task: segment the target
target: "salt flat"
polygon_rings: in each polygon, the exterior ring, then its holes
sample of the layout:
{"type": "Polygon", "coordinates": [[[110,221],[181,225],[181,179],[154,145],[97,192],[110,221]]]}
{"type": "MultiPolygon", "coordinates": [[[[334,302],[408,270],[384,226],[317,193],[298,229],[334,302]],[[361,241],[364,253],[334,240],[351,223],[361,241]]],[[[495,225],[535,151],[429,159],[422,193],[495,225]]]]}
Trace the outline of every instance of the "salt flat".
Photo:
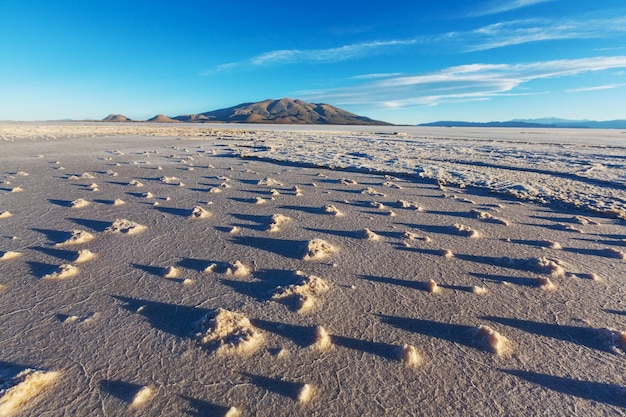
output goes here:
{"type": "Polygon", "coordinates": [[[621,131],[338,127],[44,123],[0,124],[0,131],[0,415],[266,415],[623,415],[626,409],[625,350],[626,194],[626,148],[621,131]]]}

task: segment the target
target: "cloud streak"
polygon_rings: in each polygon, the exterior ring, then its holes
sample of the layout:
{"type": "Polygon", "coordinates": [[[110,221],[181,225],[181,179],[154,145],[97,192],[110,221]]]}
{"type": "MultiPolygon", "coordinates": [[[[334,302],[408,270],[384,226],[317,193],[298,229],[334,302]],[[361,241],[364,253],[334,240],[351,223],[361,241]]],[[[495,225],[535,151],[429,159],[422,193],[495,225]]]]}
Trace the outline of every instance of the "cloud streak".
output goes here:
{"type": "Polygon", "coordinates": [[[477,17],[496,14],[510,11],[538,4],[550,2],[555,0],[509,0],[505,1],[501,0],[493,0],[485,6],[467,14],[466,17],[477,17]]]}
{"type": "MultiPolygon", "coordinates": [[[[241,69],[301,64],[328,64],[385,54],[393,54],[405,52],[406,48],[416,47],[447,52],[476,52],[535,42],[582,39],[599,39],[626,34],[626,16],[606,19],[591,19],[583,21],[563,19],[559,20],[537,19],[516,20],[500,22],[480,27],[474,30],[443,33],[438,35],[422,36],[404,39],[378,40],[351,44],[325,49],[284,49],[265,52],[243,61],[223,64],[202,72],[201,75],[207,75],[241,69]]],[[[506,4],[515,3],[519,5],[524,2],[519,1],[506,4]]]]}
{"type": "Polygon", "coordinates": [[[302,99],[315,102],[325,101],[340,105],[375,105],[379,107],[396,108],[416,106],[433,106],[441,104],[483,100],[505,95],[518,95],[541,94],[545,92],[520,91],[525,84],[535,80],[571,76],[585,73],[626,68],[626,56],[602,57],[567,60],[558,60],[516,64],[474,64],[449,67],[437,72],[410,76],[397,76],[367,81],[355,86],[323,91],[300,92],[302,99]]]}

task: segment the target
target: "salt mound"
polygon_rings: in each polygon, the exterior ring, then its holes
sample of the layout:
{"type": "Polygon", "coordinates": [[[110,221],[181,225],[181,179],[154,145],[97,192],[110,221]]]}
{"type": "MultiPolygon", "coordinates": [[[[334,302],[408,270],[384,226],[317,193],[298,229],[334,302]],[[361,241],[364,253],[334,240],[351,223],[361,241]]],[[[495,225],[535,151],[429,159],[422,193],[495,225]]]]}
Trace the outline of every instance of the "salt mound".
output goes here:
{"type": "Polygon", "coordinates": [[[424,209],[416,202],[411,202],[403,200],[399,200],[397,204],[402,208],[413,209],[417,211],[423,211],[424,209]]]}
{"type": "Polygon", "coordinates": [[[358,185],[358,184],[355,180],[344,178],[343,178],[338,181],[340,184],[347,185],[358,185]]]}
{"type": "Polygon", "coordinates": [[[8,211],[3,211],[5,212],[0,212],[0,219],[8,218],[12,216],[13,214],[8,211]]]}
{"type": "Polygon", "coordinates": [[[556,290],[556,285],[547,277],[539,277],[535,279],[538,287],[547,291],[552,291],[556,290]]]}
{"type": "Polygon", "coordinates": [[[297,397],[296,399],[301,403],[305,403],[309,401],[311,399],[313,390],[311,385],[309,384],[303,384],[298,392],[297,397]]]}
{"type": "Polygon", "coordinates": [[[326,241],[318,238],[319,239],[314,239],[306,243],[301,251],[303,260],[319,260],[323,259],[337,251],[336,248],[326,241]]]}
{"type": "Polygon", "coordinates": [[[383,193],[378,191],[371,187],[369,187],[367,188],[362,190],[361,193],[362,194],[376,196],[384,197],[387,196],[383,193]]]}
{"type": "Polygon", "coordinates": [[[605,251],[608,257],[624,260],[626,260],[626,253],[618,249],[612,248],[607,248],[605,251]]]}
{"type": "Polygon", "coordinates": [[[315,339],[314,346],[320,350],[324,350],[328,348],[332,345],[332,341],[330,336],[323,326],[317,326],[315,329],[315,339]]]}
{"type": "Polygon", "coordinates": [[[91,241],[96,237],[94,235],[86,231],[76,229],[71,232],[71,235],[66,241],[55,244],[56,247],[60,247],[67,246],[82,244],[91,241]]]}
{"type": "Polygon", "coordinates": [[[610,328],[603,328],[597,330],[598,336],[599,339],[604,342],[607,347],[611,350],[617,352],[621,350],[624,353],[626,353],[626,332],[624,332],[610,328]]]}
{"type": "Polygon", "coordinates": [[[160,182],[168,184],[180,181],[180,179],[176,177],[173,177],[163,176],[159,178],[160,182]]]}
{"type": "Polygon", "coordinates": [[[565,264],[564,262],[557,259],[551,259],[544,257],[536,259],[531,259],[529,262],[531,266],[533,266],[534,270],[541,273],[548,274],[555,277],[563,277],[567,274],[564,268],[565,264]]]}
{"type": "Polygon", "coordinates": [[[343,213],[334,206],[332,205],[327,205],[322,208],[323,213],[324,213],[339,217],[344,215],[343,213]]]}
{"type": "Polygon", "coordinates": [[[366,228],[360,234],[362,238],[371,241],[377,241],[381,239],[381,237],[375,233],[370,230],[366,228]]]}
{"type": "Polygon", "coordinates": [[[131,221],[124,219],[116,219],[109,227],[105,229],[105,232],[116,234],[123,234],[132,235],[140,233],[146,230],[147,227],[131,221]]]}
{"type": "Polygon", "coordinates": [[[59,376],[59,372],[50,372],[38,371],[31,369],[26,369],[18,374],[14,377],[7,380],[4,375],[0,375],[0,416],[11,416],[25,409],[32,404],[34,399],[45,391],[50,385],[56,381],[59,376]]]}
{"type": "Polygon", "coordinates": [[[76,263],[84,263],[89,261],[95,258],[96,254],[92,252],[88,249],[82,249],[77,252],[77,256],[74,261],[76,263]]]}
{"type": "Polygon", "coordinates": [[[265,199],[261,197],[255,197],[254,202],[254,204],[258,205],[267,203],[268,200],[265,199]]]}
{"type": "Polygon", "coordinates": [[[241,411],[235,407],[231,407],[227,412],[224,417],[240,417],[241,415],[241,411]]]}
{"type": "Polygon", "coordinates": [[[113,205],[116,206],[122,205],[126,204],[124,200],[120,199],[116,199],[113,201],[113,205]]]}
{"type": "Polygon", "coordinates": [[[273,233],[280,231],[282,225],[286,223],[291,220],[291,218],[287,216],[280,214],[275,214],[270,217],[269,223],[266,229],[268,232],[273,233]]]}
{"type": "Polygon", "coordinates": [[[22,254],[22,253],[14,251],[8,251],[4,252],[0,252],[0,261],[7,261],[13,259],[15,259],[23,255],[22,254]]]}
{"type": "Polygon", "coordinates": [[[137,180],[133,179],[128,184],[129,186],[142,187],[145,185],[141,182],[137,180]]]}
{"type": "Polygon", "coordinates": [[[303,277],[295,284],[293,284],[286,287],[277,287],[271,299],[274,300],[281,300],[292,299],[296,301],[296,310],[299,312],[305,312],[314,306],[315,302],[315,297],[329,291],[329,284],[323,279],[314,275],[307,275],[300,271],[296,271],[296,275],[303,277]]]}
{"type": "Polygon", "coordinates": [[[274,179],[267,177],[266,178],[258,181],[257,184],[258,185],[269,186],[280,186],[284,185],[280,182],[274,179]]]}
{"type": "Polygon", "coordinates": [[[200,345],[206,347],[215,349],[218,354],[239,354],[248,353],[258,348],[263,339],[263,335],[255,328],[251,324],[248,318],[239,313],[219,308],[208,314],[196,323],[197,331],[196,336],[200,345]]]}
{"type": "Polygon", "coordinates": [[[469,330],[477,347],[484,349],[496,354],[498,356],[504,356],[509,355],[512,351],[509,341],[498,332],[487,326],[482,325],[469,330]]]}
{"type": "Polygon", "coordinates": [[[175,278],[179,276],[180,270],[177,268],[173,266],[169,266],[169,267],[163,269],[162,274],[163,277],[168,279],[175,278]]]}
{"type": "Polygon", "coordinates": [[[250,268],[242,263],[238,260],[228,266],[225,271],[226,275],[238,276],[239,277],[246,276],[250,274],[251,273],[250,268]]]}
{"type": "Polygon", "coordinates": [[[80,198],[71,202],[71,208],[82,208],[87,206],[91,203],[90,202],[81,198],[80,198]]]}
{"type": "Polygon", "coordinates": [[[152,388],[148,386],[144,386],[136,393],[131,402],[128,408],[132,410],[142,407],[144,405],[153,397],[154,393],[152,388]]]}
{"type": "Polygon", "coordinates": [[[488,212],[477,210],[471,210],[470,215],[484,221],[500,224],[507,226],[509,225],[509,222],[507,221],[494,216],[488,212]]]}
{"type": "Polygon", "coordinates": [[[429,292],[434,294],[442,292],[441,291],[441,287],[439,287],[437,283],[432,279],[430,279],[426,284],[426,288],[428,291],[429,292]]]}
{"type": "Polygon", "coordinates": [[[411,345],[406,344],[398,349],[398,355],[400,360],[410,366],[416,367],[420,366],[423,362],[423,358],[415,347],[411,345]]]}
{"type": "Polygon", "coordinates": [[[475,294],[480,295],[484,295],[488,293],[488,289],[486,287],[474,286],[472,288],[472,292],[475,294]]]}
{"type": "Polygon", "coordinates": [[[457,224],[459,223],[453,225],[453,227],[460,235],[472,238],[477,238],[481,237],[481,233],[478,231],[468,226],[461,224],[457,224]]]}
{"type": "Polygon", "coordinates": [[[22,187],[18,186],[17,187],[13,187],[10,192],[15,193],[19,192],[23,192],[25,190],[22,187]]]}
{"type": "Polygon", "coordinates": [[[191,216],[193,218],[199,218],[197,219],[207,218],[211,216],[211,212],[199,206],[195,206],[192,211],[191,216]]]}
{"type": "Polygon", "coordinates": [[[80,272],[79,268],[70,264],[62,264],[54,271],[42,277],[42,279],[49,280],[61,280],[69,278],[76,276],[80,272]]]}

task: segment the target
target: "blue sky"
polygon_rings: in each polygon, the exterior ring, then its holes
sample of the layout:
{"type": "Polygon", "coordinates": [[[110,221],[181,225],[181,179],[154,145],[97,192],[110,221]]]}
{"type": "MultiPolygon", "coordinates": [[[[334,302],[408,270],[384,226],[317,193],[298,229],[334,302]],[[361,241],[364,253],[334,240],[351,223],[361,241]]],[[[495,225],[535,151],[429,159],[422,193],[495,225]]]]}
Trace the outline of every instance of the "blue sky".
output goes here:
{"type": "Polygon", "coordinates": [[[170,116],[207,111],[270,98],[288,97],[331,104],[362,115],[395,123],[414,124],[438,120],[490,121],[517,118],[558,117],[576,119],[626,119],[626,3],[622,0],[392,0],[371,2],[333,1],[298,2],[290,1],[201,1],[0,0],[0,120],[100,119],[111,113],[121,113],[140,121],[161,112],[170,116]]]}

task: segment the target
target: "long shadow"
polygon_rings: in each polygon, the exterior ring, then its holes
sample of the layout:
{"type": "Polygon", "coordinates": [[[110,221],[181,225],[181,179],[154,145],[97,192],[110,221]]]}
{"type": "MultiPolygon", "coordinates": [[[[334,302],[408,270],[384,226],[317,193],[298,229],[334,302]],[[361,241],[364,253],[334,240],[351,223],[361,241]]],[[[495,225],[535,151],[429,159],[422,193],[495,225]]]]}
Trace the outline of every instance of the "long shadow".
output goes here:
{"type": "Polygon", "coordinates": [[[271,216],[267,215],[258,215],[236,214],[230,214],[234,217],[240,220],[248,222],[255,223],[256,224],[239,224],[233,225],[245,228],[260,231],[266,230],[268,225],[271,221],[271,216]]]}
{"type": "Polygon", "coordinates": [[[143,271],[149,274],[157,276],[163,276],[165,269],[166,268],[152,266],[148,265],[133,263],[130,265],[135,268],[143,271]]]}
{"type": "Polygon", "coordinates": [[[298,206],[290,205],[279,206],[280,209],[299,211],[310,214],[325,214],[323,208],[317,207],[298,206]]]}
{"type": "Polygon", "coordinates": [[[311,327],[275,322],[259,319],[250,319],[250,322],[255,326],[259,328],[278,335],[290,340],[299,346],[304,347],[312,345],[315,341],[315,328],[311,327]]]}
{"type": "MultiPolygon", "coordinates": [[[[259,301],[266,301],[271,298],[272,294],[277,287],[290,285],[297,281],[298,277],[294,272],[289,270],[269,269],[256,270],[253,276],[257,279],[251,282],[249,281],[244,281],[224,279],[219,280],[221,283],[230,287],[239,293],[253,298],[259,301]]],[[[287,302],[290,300],[284,300],[287,302]]]]}
{"type": "Polygon", "coordinates": [[[185,268],[194,270],[199,272],[203,272],[207,267],[213,264],[220,264],[217,261],[213,262],[213,261],[196,258],[186,258],[181,259],[178,263],[179,266],[185,268]]]}
{"type": "Polygon", "coordinates": [[[113,205],[115,204],[115,200],[96,199],[95,199],[93,201],[96,203],[108,205],[113,205]]]}
{"type": "Polygon", "coordinates": [[[162,213],[169,214],[182,217],[190,217],[192,214],[192,209],[175,208],[171,207],[155,206],[153,208],[162,213]]]}
{"type": "Polygon", "coordinates": [[[472,273],[474,272],[468,274],[481,279],[487,280],[493,282],[514,284],[515,285],[530,287],[537,287],[537,281],[531,278],[525,278],[506,276],[495,275],[491,274],[479,273],[472,273]]]}
{"type": "Polygon", "coordinates": [[[597,249],[577,248],[573,248],[569,247],[567,248],[563,248],[563,251],[583,255],[596,256],[605,258],[616,259],[616,254],[610,252],[606,249],[597,249]]]}
{"type": "Polygon", "coordinates": [[[69,220],[81,226],[87,227],[92,229],[97,232],[102,232],[106,230],[110,225],[111,227],[111,222],[105,221],[95,220],[89,219],[71,218],[66,219],[69,220]]]}
{"type": "Polygon", "coordinates": [[[359,278],[371,281],[402,286],[405,287],[422,291],[428,291],[428,287],[427,283],[418,281],[406,280],[399,279],[395,278],[382,277],[370,275],[360,275],[359,278]]]}
{"type": "Polygon", "coordinates": [[[123,401],[123,402],[130,403],[138,392],[143,388],[143,386],[136,384],[118,380],[101,380],[99,384],[100,389],[113,396],[123,401]]]}
{"type": "Polygon", "coordinates": [[[64,242],[72,236],[72,233],[70,232],[58,230],[46,229],[32,228],[31,230],[45,235],[48,240],[53,244],[64,242]]]}
{"type": "Polygon", "coordinates": [[[511,242],[516,244],[532,246],[537,247],[546,248],[550,247],[547,245],[549,245],[546,241],[536,240],[528,240],[516,239],[512,239],[511,242]]]}
{"type": "Polygon", "coordinates": [[[601,310],[607,313],[619,315],[626,316],[626,311],[617,310],[607,309],[603,309],[601,310]]]}
{"type": "Polygon", "coordinates": [[[31,247],[31,249],[41,252],[47,255],[51,256],[67,261],[74,261],[77,256],[77,252],[69,250],[50,248],[37,246],[39,247],[31,247]]]}
{"type": "Polygon", "coordinates": [[[246,373],[240,373],[245,377],[249,379],[251,383],[259,387],[282,396],[296,400],[302,388],[303,384],[289,381],[285,381],[281,379],[268,377],[246,373]]]}
{"type": "MultiPolygon", "coordinates": [[[[21,372],[25,370],[34,367],[25,365],[12,362],[0,361],[0,385],[4,385],[6,384],[15,377],[21,372]]],[[[6,386],[2,388],[7,388],[6,386]]]]}
{"type": "Polygon", "coordinates": [[[30,268],[32,275],[40,279],[49,274],[55,271],[58,267],[58,265],[40,262],[28,261],[27,263],[30,268]]]}
{"type": "Polygon", "coordinates": [[[64,207],[71,207],[72,205],[72,201],[68,200],[50,199],[48,199],[48,202],[52,203],[52,204],[64,207]]]}
{"type": "Polygon", "coordinates": [[[484,316],[479,318],[485,320],[516,328],[533,334],[569,342],[586,347],[611,353],[613,353],[605,341],[603,341],[599,330],[594,328],[554,324],[518,319],[490,316],[484,316]]]}
{"type": "Polygon", "coordinates": [[[399,357],[399,353],[398,346],[386,343],[370,341],[344,336],[332,335],[330,337],[333,344],[339,346],[378,356],[391,360],[397,360],[399,357]]]}
{"type": "Polygon", "coordinates": [[[624,394],[626,387],[615,384],[602,383],[598,382],[577,380],[569,378],[560,377],[528,371],[499,369],[502,372],[522,379],[560,393],[606,404],[619,407],[626,408],[626,397],[624,394]]]}
{"type": "Polygon", "coordinates": [[[342,237],[352,238],[357,239],[361,238],[362,231],[347,231],[327,229],[311,228],[305,227],[304,230],[312,231],[312,232],[332,235],[342,237]]]}
{"type": "Polygon", "coordinates": [[[188,338],[194,335],[193,329],[195,323],[207,314],[210,310],[196,307],[172,304],[153,301],[148,300],[112,295],[110,296],[123,303],[122,307],[127,310],[133,313],[137,313],[145,317],[151,326],[157,329],[181,338],[188,338]]]}
{"type": "Polygon", "coordinates": [[[187,402],[188,406],[192,408],[191,410],[184,410],[185,414],[191,416],[196,417],[219,416],[226,416],[230,408],[218,405],[207,401],[194,398],[179,394],[178,396],[187,402]]]}
{"type": "Polygon", "coordinates": [[[232,241],[233,243],[267,251],[290,258],[299,259],[303,248],[306,244],[306,241],[259,237],[243,236],[235,236],[232,241]]]}
{"type": "Polygon", "coordinates": [[[410,228],[413,228],[427,233],[442,234],[455,236],[459,236],[458,232],[455,228],[451,226],[429,225],[412,224],[400,223],[400,224],[410,228]]]}
{"type": "Polygon", "coordinates": [[[476,348],[476,346],[473,342],[473,338],[471,333],[474,328],[470,326],[432,321],[413,318],[399,317],[395,316],[379,315],[383,322],[406,331],[417,333],[427,336],[433,337],[455,343],[461,344],[469,347],[476,348]]]}
{"type": "Polygon", "coordinates": [[[475,216],[473,216],[466,211],[460,212],[440,211],[432,210],[428,210],[427,212],[428,214],[432,214],[440,216],[446,216],[464,218],[475,218],[475,216]]]}

